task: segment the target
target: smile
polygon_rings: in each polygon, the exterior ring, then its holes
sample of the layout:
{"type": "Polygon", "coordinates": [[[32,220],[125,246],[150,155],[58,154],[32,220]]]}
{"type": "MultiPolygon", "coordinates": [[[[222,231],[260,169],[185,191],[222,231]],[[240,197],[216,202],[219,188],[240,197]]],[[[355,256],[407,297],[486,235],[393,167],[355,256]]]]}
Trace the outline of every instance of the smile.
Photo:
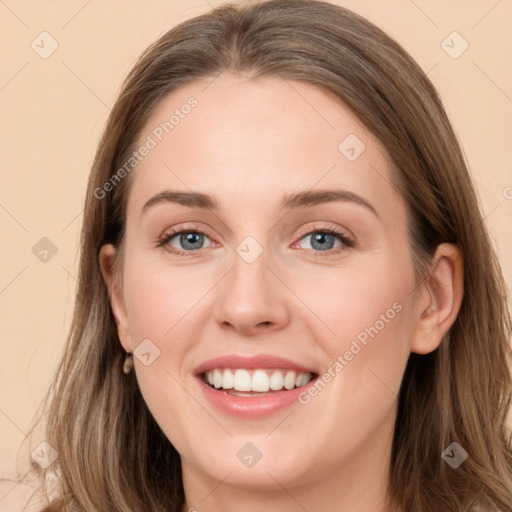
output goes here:
{"type": "Polygon", "coordinates": [[[275,369],[271,370],[267,369],[256,369],[252,370],[242,369],[231,369],[219,368],[204,372],[203,377],[206,383],[216,389],[226,390],[232,394],[240,396],[254,396],[263,393],[280,391],[284,389],[289,390],[303,386],[309,383],[314,376],[310,373],[291,370],[275,369]]]}
{"type": "Polygon", "coordinates": [[[201,392],[208,402],[219,412],[240,418],[264,418],[297,404],[302,407],[298,402],[298,395],[308,387],[313,385],[319,376],[318,369],[291,360],[273,355],[264,354],[254,355],[227,354],[204,362],[194,369],[194,373],[201,392]]]}

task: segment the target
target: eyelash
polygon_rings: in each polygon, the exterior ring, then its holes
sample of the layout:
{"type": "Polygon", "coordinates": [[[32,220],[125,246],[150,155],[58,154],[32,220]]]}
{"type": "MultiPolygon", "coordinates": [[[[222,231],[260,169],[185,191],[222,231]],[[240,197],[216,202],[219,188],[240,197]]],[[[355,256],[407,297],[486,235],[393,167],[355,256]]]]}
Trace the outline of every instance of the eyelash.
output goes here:
{"type": "MultiPolygon", "coordinates": [[[[315,228],[301,234],[299,241],[305,237],[314,233],[320,233],[334,235],[338,240],[342,242],[343,246],[336,249],[331,249],[323,251],[313,251],[316,256],[322,256],[322,253],[326,253],[327,256],[339,253],[347,248],[352,248],[356,246],[355,241],[344,233],[335,228],[315,228]]],[[[169,250],[166,246],[175,236],[184,233],[195,233],[209,236],[197,228],[188,228],[184,229],[174,230],[159,237],[156,243],[156,247],[163,247],[172,254],[179,257],[185,257],[197,254],[201,249],[186,251],[169,250]]]]}

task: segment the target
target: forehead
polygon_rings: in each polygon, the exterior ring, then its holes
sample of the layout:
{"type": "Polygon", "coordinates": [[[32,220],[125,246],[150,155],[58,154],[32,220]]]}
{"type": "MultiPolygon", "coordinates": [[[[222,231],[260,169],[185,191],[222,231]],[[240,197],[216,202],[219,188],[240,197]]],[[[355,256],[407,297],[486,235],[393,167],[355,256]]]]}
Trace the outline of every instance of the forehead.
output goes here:
{"type": "Polygon", "coordinates": [[[272,77],[256,80],[224,73],[218,77],[186,85],[168,94],[155,110],[141,131],[136,147],[147,145],[152,147],[133,170],[130,200],[139,209],[146,198],[166,188],[201,191],[218,196],[221,203],[237,201],[242,205],[269,203],[275,198],[278,202],[285,193],[314,188],[345,188],[361,195],[384,199],[385,192],[396,199],[396,193],[391,186],[391,161],[385,149],[344,104],[319,88],[309,84],[272,77]]]}

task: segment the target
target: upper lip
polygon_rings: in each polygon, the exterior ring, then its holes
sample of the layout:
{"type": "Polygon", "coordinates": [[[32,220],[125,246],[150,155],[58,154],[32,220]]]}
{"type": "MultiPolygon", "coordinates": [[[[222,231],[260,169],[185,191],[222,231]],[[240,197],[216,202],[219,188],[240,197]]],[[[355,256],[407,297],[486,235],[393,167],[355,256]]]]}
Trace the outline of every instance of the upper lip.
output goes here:
{"type": "Polygon", "coordinates": [[[306,373],[316,373],[315,370],[287,359],[274,355],[262,354],[250,356],[244,356],[231,354],[227,354],[206,361],[201,364],[194,370],[194,374],[198,375],[217,368],[244,369],[288,369],[306,373]]]}

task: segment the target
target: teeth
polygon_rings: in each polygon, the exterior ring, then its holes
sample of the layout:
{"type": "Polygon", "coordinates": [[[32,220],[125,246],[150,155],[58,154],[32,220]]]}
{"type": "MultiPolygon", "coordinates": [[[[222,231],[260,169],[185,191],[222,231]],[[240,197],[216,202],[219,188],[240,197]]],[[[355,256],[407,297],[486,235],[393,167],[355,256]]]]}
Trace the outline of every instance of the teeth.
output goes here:
{"type": "Polygon", "coordinates": [[[263,392],[269,391],[270,385],[270,379],[266,372],[262,370],[256,370],[252,377],[252,391],[263,392]]]}
{"type": "Polygon", "coordinates": [[[213,373],[213,378],[214,384],[213,382],[214,387],[218,389],[218,388],[222,387],[222,383],[223,377],[220,371],[220,370],[215,369],[213,373]]]}
{"type": "Polygon", "coordinates": [[[232,389],[234,386],[234,376],[232,372],[228,369],[224,370],[222,382],[222,387],[225,389],[232,389]]]}
{"type": "Polygon", "coordinates": [[[296,377],[296,373],[293,371],[289,371],[286,375],[285,379],[284,380],[284,387],[289,390],[293,389],[295,386],[296,377]]]}
{"type": "Polygon", "coordinates": [[[247,370],[238,369],[240,370],[236,370],[234,377],[234,389],[240,391],[251,391],[252,380],[251,376],[247,370]]]}
{"type": "Polygon", "coordinates": [[[215,369],[210,371],[205,372],[204,379],[213,387],[217,389],[233,390],[243,392],[259,392],[264,393],[270,390],[275,391],[279,391],[284,388],[289,390],[306,385],[313,378],[311,373],[298,372],[291,370],[270,370],[258,369],[249,371],[244,369],[215,369]]]}
{"type": "Polygon", "coordinates": [[[307,373],[303,373],[297,375],[295,386],[298,387],[300,387],[306,384],[311,380],[310,376],[311,375],[307,373]]]}
{"type": "Polygon", "coordinates": [[[284,381],[283,374],[279,371],[274,371],[271,376],[270,379],[270,389],[277,391],[282,389],[284,385],[284,381]]]}

